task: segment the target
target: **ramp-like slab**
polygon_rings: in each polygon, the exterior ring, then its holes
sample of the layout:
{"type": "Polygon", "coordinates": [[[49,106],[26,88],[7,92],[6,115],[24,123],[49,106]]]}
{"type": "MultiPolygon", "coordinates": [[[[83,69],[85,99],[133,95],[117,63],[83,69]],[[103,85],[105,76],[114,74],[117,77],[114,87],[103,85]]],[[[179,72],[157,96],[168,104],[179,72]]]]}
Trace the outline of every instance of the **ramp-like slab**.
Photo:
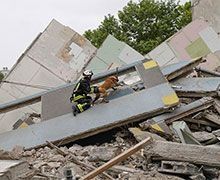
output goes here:
{"type": "Polygon", "coordinates": [[[116,127],[145,118],[164,111],[168,108],[178,103],[178,101],[169,106],[165,105],[164,98],[171,93],[172,94],[173,90],[166,84],[162,84],[152,88],[131,94],[127,95],[111,100],[110,103],[104,104],[99,104],[86,111],[83,113],[79,114],[75,117],[70,113],[36,124],[30,126],[26,128],[14,130],[0,135],[0,144],[1,148],[6,150],[10,150],[16,145],[20,145],[26,148],[30,148],[44,145],[46,141],[59,142],[62,144],[89,136],[116,127]]]}

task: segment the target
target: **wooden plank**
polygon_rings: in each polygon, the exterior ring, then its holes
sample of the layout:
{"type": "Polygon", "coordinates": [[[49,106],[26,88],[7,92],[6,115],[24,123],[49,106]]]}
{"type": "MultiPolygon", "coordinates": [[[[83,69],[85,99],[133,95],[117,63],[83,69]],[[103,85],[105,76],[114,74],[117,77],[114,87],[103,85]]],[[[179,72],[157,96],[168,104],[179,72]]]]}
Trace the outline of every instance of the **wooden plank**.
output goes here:
{"type": "Polygon", "coordinates": [[[108,169],[114,165],[124,160],[133,154],[146,146],[146,145],[151,143],[152,141],[153,140],[149,137],[137,144],[133,147],[130,148],[124,152],[114,158],[101,166],[95,170],[90,172],[90,173],[83,177],[82,179],[87,180],[91,179],[95,177],[101,173],[108,169]]]}
{"type": "Polygon", "coordinates": [[[179,161],[190,162],[195,164],[213,166],[220,167],[220,148],[216,147],[212,147],[195,145],[183,144],[171,142],[159,141],[155,141],[145,148],[145,152],[147,156],[151,156],[153,160],[166,160],[179,161]]]}
{"type": "Polygon", "coordinates": [[[210,122],[205,119],[199,119],[187,118],[182,119],[186,122],[188,122],[199,125],[203,125],[212,127],[216,128],[220,127],[219,126],[212,122],[210,122]]]}
{"type": "Polygon", "coordinates": [[[215,104],[214,102],[214,107],[217,111],[219,114],[220,116],[220,101],[217,99],[214,100],[215,104]]]}
{"type": "Polygon", "coordinates": [[[220,120],[219,116],[211,112],[204,114],[204,118],[218,125],[220,125],[220,120]]]}

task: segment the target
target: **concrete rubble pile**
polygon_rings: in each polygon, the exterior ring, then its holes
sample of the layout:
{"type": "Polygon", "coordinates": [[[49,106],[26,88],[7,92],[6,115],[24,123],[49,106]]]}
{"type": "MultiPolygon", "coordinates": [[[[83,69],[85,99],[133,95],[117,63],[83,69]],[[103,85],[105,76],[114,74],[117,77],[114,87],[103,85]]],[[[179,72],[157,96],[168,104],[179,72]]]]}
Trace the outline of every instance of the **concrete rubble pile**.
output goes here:
{"type": "MultiPolygon", "coordinates": [[[[17,172],[16,179],[63,179],[67,178],[80,179],[91,179],[86,175],[92,171],[96,171],[95,179],[190,179],[194,180],[201,179],[218,179],[220,170],[220,148],[219,144],[220,134],[220,111],[219,88],[220,80],[218,76],[213,72],[211,77],[200,71],[194,71],[196,67],[191,67],[190,74],[183,73],[174,78],[169,80],[170,83],[180,99],[180,103],[167,111],[159,113],[161,115],[153,115],[142,120],[119,127],[94,136],[90,135],[88,138],[77,141],[70,144],[62,145],[59,143],[54,144],[48,141],[39,148],[26,148],[19,146],[14,147],[11,151],[0,150],[1,163],[9,162],[13,163],[17,159],[17,166],[24,166],[24,171],[17,172]],[[127,150],[132,149],[138,142],[140,143],[150,137],[150,142],[138,150],[128,155],[123,154],[124,159],[116,158],[127,150]],[[112,164],[105,170],[96,170],[103,166],[112,160],[112,164]],[[115,166],[114,161],[119,162],[115,166]],[[194,84],[190,84],[191,80],[194,84]]],[[[142,81],[138,81],[131,85],[135,91],[142,91],[145,87],[142,81]]],[[[16,176],[11,171],[12,166],[0,174],[3,178],[11,177],[16,176]]],[[[197,62],[196,66],[200,65],[197,62]]]]}
{"type": "MultiPolygon", "coordinates": [[[[215,61],[218,67],[214,67],[214,63],[210,62],[210,56],[198,54],[197,45],[190,47],[191,59],[181,60],[185,58],[163,55],[170,46],[160,46],[163,50],[150,53],[146,58],[124,43],[118,41],[110,35],[98,50],[79,34],[53,20],[44,32],[34,41],[32,45],[16,64],[23,62],[24,69],[33,70],[25,68],[27,63],[32,63],[35,71],[35,63],[42,63],[40,75],[33,82],[42,83],[41,73],[52,70],[53,75],[47,77],[47,81],[51,83],[51,87],[45,91],[37,89],[29,91],[29,87],[22,88],[22,96],[18,94],[16,98],[8,97],[0,104],[0,179],[4,180],[31,179],[35,180],[58,179],[119,179],[126,180],[153,179],[172,180],[189,179],[193,180],[220,179],[220,81],[219,62],[215,61]],[[110,90],[108,98],[109,103],[97,103],[89,109],[73,117],[71,105],[69,101],[73,89],[82,71],[86,69],[96,69],[91,83],[97,85],[111,75],[117,75],[123,85],[114,90],[110,90]],[[48,46],[54,41],[56,36],[57,50],[48,46]],[[172,63],[165,63],[166,58],[171,58],[172,63]],[[42,53],[42,48],[48,56],[47,60],[42,53]],[[208,64],[212,64],[212,69],[208,64]],[[160,62],[155,58],[159,58],[160,62]]],[[[1,85],[2,89],[8,89],[3,98],[8,94],[13,94],[14,90],[10,85],[1,85]]],[[[202,24],[210,30],[203,21],[197,20],[187,28],[202,24]]],[[[166,43],[175,42],[168,39],[166,43]]],[[[27,83],[28,79],[19,83],[27,83]]],[[[13,72],[7,78],[12,78],[13,72]]],[[[14,72],[18,72],[15,65],[14,72]]],[[[22,71],[24,76],[28,73],[22,71]]],[[[38,85],[45,86],[44,83],[38,85]]]]}

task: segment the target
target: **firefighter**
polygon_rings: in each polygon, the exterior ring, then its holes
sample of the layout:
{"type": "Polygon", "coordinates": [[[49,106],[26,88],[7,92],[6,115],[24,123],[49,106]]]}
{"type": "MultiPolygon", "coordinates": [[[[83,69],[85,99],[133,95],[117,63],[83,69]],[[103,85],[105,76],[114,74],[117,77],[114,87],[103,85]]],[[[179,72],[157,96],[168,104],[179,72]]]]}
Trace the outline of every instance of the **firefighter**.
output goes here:
{"type": "Polygon", "coordinates": [[[76,103],[77,104],[72,106],[73,111],[73,115],[76,116],[77,113],[80,113],[90,108],[92,103],[92,97],[90,96],[88,96],[88,94],[93,93],[98,93],[98,87],[96,86],[92,86],[91,88],[90,84],[93,73],[91,70],[87,70],[83,72],[83,76],[76,85],[73,91],[72,97],[70,99],[72,103],[76,103]]]}

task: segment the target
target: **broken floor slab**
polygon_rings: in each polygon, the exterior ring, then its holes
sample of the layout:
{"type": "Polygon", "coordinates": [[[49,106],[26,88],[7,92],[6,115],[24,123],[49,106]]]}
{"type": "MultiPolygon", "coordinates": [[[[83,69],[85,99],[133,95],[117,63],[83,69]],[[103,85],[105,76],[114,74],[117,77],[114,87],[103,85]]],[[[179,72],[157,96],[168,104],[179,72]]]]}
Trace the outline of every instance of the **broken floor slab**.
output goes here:
{"type": "Polygon", "coordinates": [[[167,125],[165,124],[171,124],[171,123],[180,119],[187,116],[200,111],[208,108],[214,104],[214,99],[213,99],[209,97],[205,97],[196,101],[184,106],[182,106],[176,109],[172,112],[170,113],[166,113],[155,117],[140,124],[141,127],[147,126],[159,131],[165,132],[169,133],[169,127],[167,130],[167,125]]]}
{"type": "Polygon", "coordinates": [[[146,155],[153,158],[155,160],[159,160],[178,161],[189,162],[195,164],[211,166],[220,167],[220,148],[218,147],[212,147],[195,145],[183,144],[171,142],[161,141],[155,141],[150,145],[146,146],[145,151],[146,155]]]}
{"type": "Polygon", "coordinates": [[[208,77],[220,77],[220,73],[215,71],[213,71],[199,67],[196,67],[195,69],[198,74],[201,78],[201,76],[205,77],[203,76],[208,77]]]}
{"type": "Polygon", "coordinates": [[[206,78],[183,78],[176,81],[171,84],[175,85],[173,86],[179,97],[196,97],[213,96],[217,96],[220,86],[220,78],[218,77],[208,77],[206,78]]]}
{"type": "Polygon", "coordinates": [[[192,72],[194,68],[200,64],[203,60],[202,56],[197,58],[193,59],[189,61],[181,61],[177,63],[166,65],[168,66],[162,66],[161,69],[162,72],[167,79],[168,80],[170,81],[176,79],[174,78],[185,76],[192,72]]]}
{"type": "Polygon", "coordinates": [[[151,88],[115,99],[106,104],[99,104],[80,114],[75,117],[70,113],[36,124],[34,124],[22,129],[17,129],[6,133],[0,134],[0,143],[2,148],[6,150],[10,150],[16,145],[20,145],[26,148],[30,148],[44,145],[46,141],[59,142],[62,144],[89,136],[112,129],[119,126],[133,122],[138,121],[149,116],[165,111],[171,107],[175,106],[179,102],[172,98],[168,99],[174,95],[171,87],[170,87],[165,83],[151,88]]]}

